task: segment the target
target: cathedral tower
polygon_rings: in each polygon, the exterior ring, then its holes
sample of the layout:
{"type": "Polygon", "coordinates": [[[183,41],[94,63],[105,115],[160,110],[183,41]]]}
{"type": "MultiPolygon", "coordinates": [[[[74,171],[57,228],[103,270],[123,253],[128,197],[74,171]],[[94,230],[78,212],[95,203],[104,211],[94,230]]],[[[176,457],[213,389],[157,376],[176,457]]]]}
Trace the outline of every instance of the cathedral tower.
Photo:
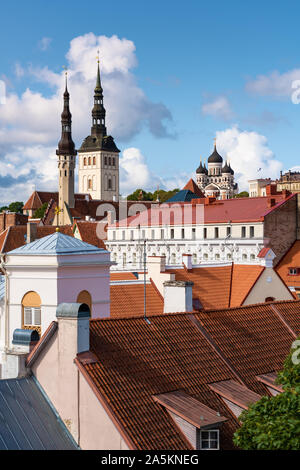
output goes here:
{"type": "Polygon", "coordinates": [[[105,120],[106,112],[103,103],[103,91],[101,83],[99,60],[98,61],[96,85],[94,92],[94,105],[92,111],[92,121],[91,134],[84,141],[78,151],[79,157],[79,168],[78,172],[79,180],[79,193],[89,193],[93,199],[102,200],[118,200],[119,194],[119,154],[120,150],[116,147],[113,137],[107,135],[105,120]]]}
{"type": "Polygon", "coordinates": [[[67,215],[68,208],[74,208],[75,201],[74,196],[74,175],[76,160],[76,156],[77,152],[72,138],[71,126],[72,122],[72,116],[69,107],[69,100],[70,98],[67,86],[67,73],[66,75],[66,83],[64,95],[63,94],[64,104],[63,111],[61,115],[61,121],[62,129],[61,138],[58,144],[58,149],[55,151],[58,157],[59,179],[59,199],[57,213],[57,224],[60,225],[67,223],[68,217],[68,213],[67,215]]]}

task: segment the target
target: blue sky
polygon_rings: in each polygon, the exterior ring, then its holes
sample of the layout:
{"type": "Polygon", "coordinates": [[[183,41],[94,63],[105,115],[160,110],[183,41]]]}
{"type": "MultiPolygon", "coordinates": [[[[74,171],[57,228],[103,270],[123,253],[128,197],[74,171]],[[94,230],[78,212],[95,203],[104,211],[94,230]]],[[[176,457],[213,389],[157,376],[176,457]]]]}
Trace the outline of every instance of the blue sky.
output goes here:
{"type": "MultiPolygon", "coordinates": [[[[234,0],[209,2],[199,1],[115,1],[108,2],[90,1],[29,1],[1,4],[2,26],[0,32],[1,61],[0,78],[6,82],[7,94],[20,98],[19,113],[24,115],[24,124],[20,123],[20,114],[16,126],[4,105],[0,105],[0,160],[1,182],[7,176],[5,191],[0,191],[0,201],[6,202],[16,194],[20,197],[35,185],[43,189],[56,183],[39,175],[37,161],[48,169],[45,161],[60,138],[51,118],[49,124],[53,128],[39,140],[33,136],[34,128],[26,133],[26,119],[30,127],[32,118],[25,115],[30,102],[25,105],[21,95],[28,89],[46,100],[58,92],[57,81],[51,83],[40,74],[32,73],[33,69],[41,71],[45,67],[58,77],[62,77],[62,65],[70,65],[66,57],[72,40],[92,32],[95,37],[115,37],[133,42],[134,48],[128,54],[136,58],[127,69],[136,86],[136,92],[141,91],[148,100],[147,116],[151,115],[155,127],[166,124],[161,134],[149,131],[149,125],[143,124],[145,114],[137,115],[135,125],[127,132],[119,132],[120,121],[110,116],[109,102],[116,115],[118,94],[114,95],[112,77],[109,73],[103,74],[104,92],[106,79],[108,99],[104,96],[108,118],[119,148],[128,152],[123,167],[123,176],[127,182],[124,193],[139,185],[138,174],[128,175],[131,169],[128,149],[135,148],[131,163],[138,157],[146,188],[177,186],[192,175],[201,158],[207,158],[212,149],[213,138],[217,135],[221,152],[231,160],[241,187],[245,188],[247,177],[255,177],[258,167],[264,168],[257,176],[276,176],[280,170],[299,166],[300,107],[291,101],[292,81],[300,77],[300,62],[298,50],[300,3],[295,1],[275,2],[268,1],[248,3],[234,0]],[[18,190],[13,190],[12,175],[20,179],[15,182],[18,190]],[[1,126],[5,137],[5,143],[1,142],[1,126]],[[23,157],[24,169],[19,170],[23,157]],[[31,160],[36,169],[29,168],[31,160]]],[[[90,125],[90,114],[80,116],[76,108],[85,88],[76,94],[71,72],[69,85],[74,124],[83,123],[73,134],[78,148],[90,125]]],[[[133,91],[131,106],[120,101],[122,119],[131,121],[135,99],[133,91]]],[[[120,93],[126,94],[126,82],[120,73],[120,88],[120,93]]],[[[18,103],[14,102],[15,107],[10,113],[18,113],[18,103]]],[[[87,86],[86,93],[91,96],[93,90],[87,86]]],[[[39,106],[33,98],[32,107],[39,106]]],[[[57,119],[59,127],[59,109],[57,119]]]]}

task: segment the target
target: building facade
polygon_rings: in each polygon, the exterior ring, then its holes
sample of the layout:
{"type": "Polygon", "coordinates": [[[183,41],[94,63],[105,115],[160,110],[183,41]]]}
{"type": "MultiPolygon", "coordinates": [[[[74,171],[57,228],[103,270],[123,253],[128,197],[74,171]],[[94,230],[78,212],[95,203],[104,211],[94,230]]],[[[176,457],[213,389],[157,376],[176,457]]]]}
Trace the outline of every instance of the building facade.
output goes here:
{"type": "Polygon", "coordinates": [[[101,83],[99,61],[98,62],[97,77],[96,86],[94,92],[94,105],[92,111],[92,120],[91,135],[85,138],[78,152],[79,156],[79,168],[78,172],[79,186],[79,193],[89,193],[93,199],[110,201],[113,200],[117,201],[119,197],[119,150],[114,141],[113,137],[107,135],[105,120],[106,111],[103,104],[103,91],[101,83]]]}
{"type": "Polygon", "coordinates": [[[142,212],[138,215],[108,226],[106,246],[111,253],[112,260],[117,264],[111,269],[143,269],[144,242],[146,241],[146,254],[152,256],[165,256],[167,265],[181,265],[183,255],[187,253],[192,255],[193,265],[232,262],[239,264],[259,264],[258,254],[266,244],[272,248],[276,255],[275,263],[289,248],[297,237],[297,207],[295,195],[285,197],[278,195],[271,198],[238,198],[220,201],[207,198],[203,204],[193,203],[164,205],[142,212]],[[173,215],[177,208],[180,216],[173,215]]]}
{"type": "Polygon", "coordinates": [[[233,197],[238,191],[238,185],[234,181],[234,172],[227,160],[223,167],[223,159],[217,151],[215,142],[213,153],[209,156],[207,169],[205,162],[202,166],[202,160],[196,171],[196,178],[197,184],[201,191],[207,196],[212,196],[221,199],[228,199],[233,197]]]}

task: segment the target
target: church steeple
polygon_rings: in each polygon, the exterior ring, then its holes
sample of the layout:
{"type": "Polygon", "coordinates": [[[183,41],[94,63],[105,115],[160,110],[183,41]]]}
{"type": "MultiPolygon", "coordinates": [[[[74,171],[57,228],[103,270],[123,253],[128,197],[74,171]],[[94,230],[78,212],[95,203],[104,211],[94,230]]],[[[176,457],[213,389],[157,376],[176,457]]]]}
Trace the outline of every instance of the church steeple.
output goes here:
{"type": "Polygon", "coordinates": [[[106,111],[103,105],[103,90],[101,84],[100,72],[99,57],[98,60],[96,85],[94,91],[94,105],[92,111],[92,123],[91,134],[99,136],[100,135],[103,137],[107,135],[106,133],[105,118],[106,111]]]}
{"type": "Polygon", "coordinates": [[[75,145],[72,139],[72,132],[71,128],[72,122],[72,116],[70,111],[69,104],[70,97],[67,86],[67,72],[66,74],[65,91],[63,95],[64,104],[63,109],[61,116],[61,125],[62,127],[61,138],[58,144],[58,148],[56,151],[56,155],[76,155],[75,145]]]}

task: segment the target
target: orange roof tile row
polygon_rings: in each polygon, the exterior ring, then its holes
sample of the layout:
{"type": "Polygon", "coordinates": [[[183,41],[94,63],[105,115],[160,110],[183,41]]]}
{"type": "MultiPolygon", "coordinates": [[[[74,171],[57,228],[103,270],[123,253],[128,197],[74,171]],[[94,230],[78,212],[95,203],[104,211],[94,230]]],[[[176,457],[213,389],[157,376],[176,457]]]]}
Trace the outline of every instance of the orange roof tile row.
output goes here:
{"type": "Polygon", "coordinates": [[[285,254],[278,263],[276,267],[277,272],[288,286],[295,287],[300,287],[300,240],[296,240],[289,250],[285,254]],[[289,272],[289,268],[298,268],[298,273],[295,275],[291,275],[289,272]]]}
{"type": "Polygon", "coordinates": [[[185,269],[169,269],[168,272],[175,273],[176,280],[192,281],[194,283],[193,288],[193,298],[198,298],[204,309],[211,309],[224,308],[232,306],[241,306],[253,286],[265,268],[258,265],[239,265],[233,264],[225,266],[215,266],[196,268],[188,271],[185,269]]]}
{"type": "MultiPolygon", "coordinates": [[[[111,317],[125,317],[142,316],[144,313],[144,284],[129,284],[119,285],[111,284],[110,288],[111,304],[111,317]]],[[[153,315],[162,314],[164,305],[162,298],[158,292],[152,284],[146,284],[146,315],[153,315]]]]}
{"type": "MultiPolygon", "coordinates": [[[[221,449],[232,448],[232,435],[238,425],[237,420],[220,396],[211,389],[208,385],[226,381],[239,382],[254,393],[268,395],[267,387],[258,380],[256,376],[280,370],[290,349],[293,337],[285,324],[274,311],[271,303],[221,310],[214,310],[193,314],[168,314],[149,316],[150,324],[142,318],[90,320],[90,336],[91,352],[99,359],[95,362],[83,361],[79,365],[116,420],[120,429],[126,431],[130,447],[140,449],[178,449],[189,449],[190,445],[165,408],[154,400],[155,396],[180,389],[229,420],[221,426],[221,449]]],[[[293,318],[294,326],[300,327],[300,316],[296,317],[295,312],[300,310],[300,301],[273,302],[288,322],[293,318]]],[[[247,397],[252,394],[248,390],[247,397]]]]}

